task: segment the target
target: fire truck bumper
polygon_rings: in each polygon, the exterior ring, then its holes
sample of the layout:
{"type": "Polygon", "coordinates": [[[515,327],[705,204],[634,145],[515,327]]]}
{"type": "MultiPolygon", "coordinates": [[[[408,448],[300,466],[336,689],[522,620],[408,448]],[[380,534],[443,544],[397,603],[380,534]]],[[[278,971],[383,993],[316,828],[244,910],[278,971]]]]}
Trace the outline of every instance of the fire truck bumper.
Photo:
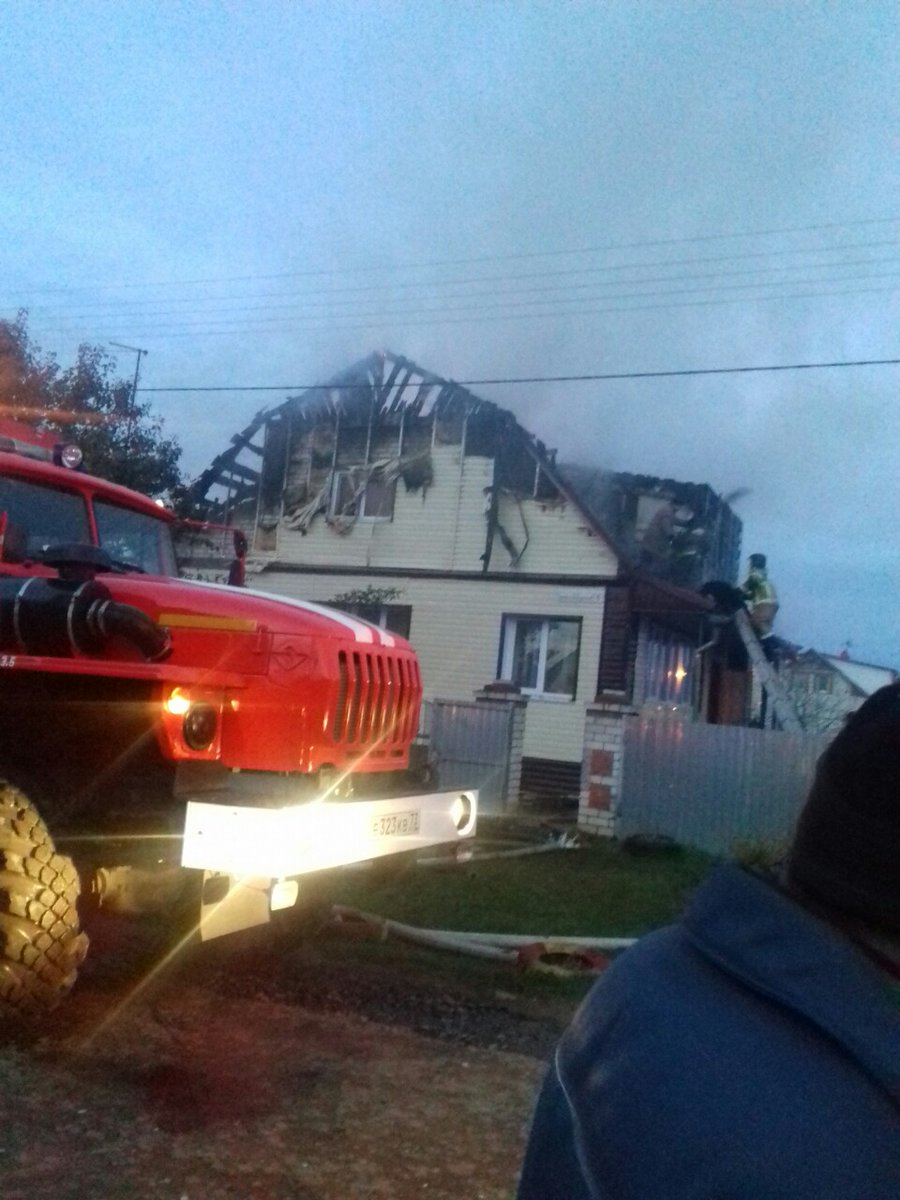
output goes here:
{"type": "Polygon", "coordinates": [[[184,867],[200,869],[206,873],[200,930],[204,940],[268,921],[270,910],[292,906],[300,889],[290,881],[309,873],[372,860],[390,855],[456,843],[474,836],[477,814],[478,791],[446,791],[367,801],[324,801],[271,809],[230,805],[191,800],[187,804],[181,863],[184,867]]]}

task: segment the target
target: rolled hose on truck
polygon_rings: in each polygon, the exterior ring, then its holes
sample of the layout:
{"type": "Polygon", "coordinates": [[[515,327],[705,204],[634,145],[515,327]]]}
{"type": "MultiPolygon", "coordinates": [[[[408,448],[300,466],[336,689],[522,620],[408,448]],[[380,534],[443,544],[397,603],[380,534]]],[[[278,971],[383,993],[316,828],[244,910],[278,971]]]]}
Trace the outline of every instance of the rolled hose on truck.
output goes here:
{"type": "Polygon", "coordinates": [[[121,638],[135,647],[146,661],[157,662],[169,657],[172,647],[170,634],[139,608],[113,601],[109,590],[95,579],[81,581],[33,576],[25,579],[8,577],[0,579],[0,651],[52,657],[68,657],[97,654],[114,638],[121,638]]]}

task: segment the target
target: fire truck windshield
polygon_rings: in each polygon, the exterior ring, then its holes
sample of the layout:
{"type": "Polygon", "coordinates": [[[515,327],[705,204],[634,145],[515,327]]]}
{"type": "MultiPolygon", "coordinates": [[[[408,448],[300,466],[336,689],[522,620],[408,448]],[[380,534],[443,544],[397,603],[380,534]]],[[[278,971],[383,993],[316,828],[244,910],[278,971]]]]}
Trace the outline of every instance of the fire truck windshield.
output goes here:
{"type": "MultiPolygon", "coordinates": [[[[50,547],[63,544],[92,543],[87,501],[82,493],[12,476],[0,477],[0,515],[5,516],[2,543],[2,560],[9,562],[37,559],[50,547]]],[[[168,521],[95,497],[93,507],[99,542],[117,568],[170,576],[178,573],[168,521]]]]}
{"type": "Polygon", "coordinates": [[[6,560],[36,558],[49,546],[65,543],[82,543],[91,541],[86,502],[78,492],[54,488],[15,477],[0,478],[0,512],[6,515],[3,556],[6,560]]]}
{"type": "Polygon", "coordinates": [[[102,500],[94,499],[94,512],[100,544],[118,567],[142,571],[150,574],[171,576],[178,574],[169,526],[166,521],[102,500]]]}

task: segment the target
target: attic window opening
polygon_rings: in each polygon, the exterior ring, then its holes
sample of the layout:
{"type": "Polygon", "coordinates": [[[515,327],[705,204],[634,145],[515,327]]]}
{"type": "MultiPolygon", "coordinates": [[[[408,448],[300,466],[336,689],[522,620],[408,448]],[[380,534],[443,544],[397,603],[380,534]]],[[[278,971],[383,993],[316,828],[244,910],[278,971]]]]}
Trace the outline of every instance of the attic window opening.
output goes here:
{"type": "Polygon", "coordinates": [[[534,483],[532,493],[532,498],[539,501],[548,502],[555,502],[561,499],[559,491],[539,462],[535,466],[534,483]]]}
{"type": "Polygon", "coordinates": [[[393,516],[396,479],[388,480],[378,473],[372,473],[365,479],[362,469],[335,471],[329,516],[334,517],[355,516],[358,520],[379,521],[391,521],[393,516]]]}

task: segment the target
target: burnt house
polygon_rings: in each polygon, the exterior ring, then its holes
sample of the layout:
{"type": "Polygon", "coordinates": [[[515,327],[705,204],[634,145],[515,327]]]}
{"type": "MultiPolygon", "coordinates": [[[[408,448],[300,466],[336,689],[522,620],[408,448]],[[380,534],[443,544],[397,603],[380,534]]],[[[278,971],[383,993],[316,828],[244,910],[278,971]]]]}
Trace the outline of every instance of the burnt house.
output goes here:
{"type": "Polygon", "coordinates": [[[257,415],[197,480],[192,492],[196,512],[243,529],[250,544],[247,585],[267,591],[337,605],[410,638],[419,653],[427,698],[467,698],[494,678],[509,680],[529,699],[525,736],[524,784],[577,793],[586,706],[600,694],[698,708],[704,691],[696,650],[707,638],[710,603],[696,591],[696,580],[711,573],[736,577],[741,523],[709,487],[610,475],[558,466],[554,452],[519,424],[511,412],[399,356],[377,352],[325,383],[257,415]]]}

